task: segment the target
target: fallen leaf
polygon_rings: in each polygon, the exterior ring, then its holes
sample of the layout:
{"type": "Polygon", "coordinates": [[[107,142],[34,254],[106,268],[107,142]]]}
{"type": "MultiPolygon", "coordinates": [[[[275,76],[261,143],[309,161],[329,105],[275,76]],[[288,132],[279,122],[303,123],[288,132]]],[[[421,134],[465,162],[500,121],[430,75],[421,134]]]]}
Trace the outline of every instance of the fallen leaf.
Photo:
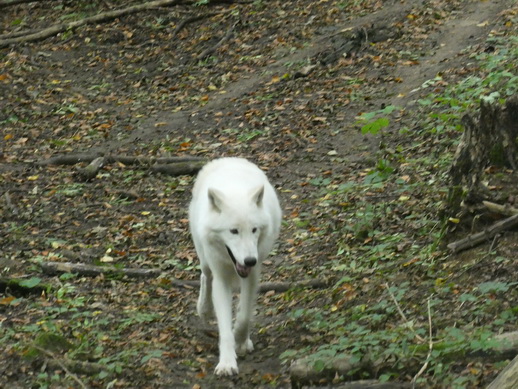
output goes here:
{"type": "Polygon", "coordinates": [[[114,261],[114,258],[110,256],[107,255],[103,256],[100,260],[100,262],[105,263],[109,263],[114,261]]]}
{"type": "Polygon", "coordinates": [[[12,304],[10,303],[16,299],[16,297],[12,296],[8,296],[1,299],[0,300],[0,304],[3,305],[7,305],[12,304]]]}

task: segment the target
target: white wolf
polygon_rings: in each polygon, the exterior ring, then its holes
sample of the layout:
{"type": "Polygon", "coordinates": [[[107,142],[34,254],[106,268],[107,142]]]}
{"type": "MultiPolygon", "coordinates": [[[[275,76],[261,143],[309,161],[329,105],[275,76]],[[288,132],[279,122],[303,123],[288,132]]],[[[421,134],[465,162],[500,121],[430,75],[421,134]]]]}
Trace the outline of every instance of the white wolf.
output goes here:
{"type": "Polygon", "coordinates": [[[196,250],[201,263],[201,283],[197,309],[199,315],[205,322],[215,310],[219,333],[219,362],[215,369],[216,375],[231,375],[239,373],[235,353],[241,355],[254,349],[249,334],[250,319],[253,313],[262,262],[270,252],[279,233],[282,215],[278,199],[274,189],[263,172],[254,164],[242,158],[220,158],[209,163],[200,171],[193,189],[193,196],[189,210],[190,228],[196,250]],[[240,286],[240,300],[233,331],[232,328],[232,295],[233,289],[240,286]]]}

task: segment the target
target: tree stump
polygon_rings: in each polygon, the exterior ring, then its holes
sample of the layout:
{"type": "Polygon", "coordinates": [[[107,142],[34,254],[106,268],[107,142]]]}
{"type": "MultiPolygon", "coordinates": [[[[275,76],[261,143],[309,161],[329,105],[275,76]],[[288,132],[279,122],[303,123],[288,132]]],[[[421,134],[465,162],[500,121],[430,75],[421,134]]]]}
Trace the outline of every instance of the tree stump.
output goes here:
{"type": "Polygon", "coordinates": [[[489,101],[482,99],[478,118],[471,115],[465,115],[461,122],[464,128],[464,132],[459,143],[450,172],[451,184],[447,207],[453,213],[458,213],[462,200],[471,203],[478,202],[486,198],[484,188],[481,183],[483,170],[490,164],[501,166],[507,166],[515,170],[517,169],[518,131],[518,95],[507,100],[505,106],[498,105],[489,101]]]}

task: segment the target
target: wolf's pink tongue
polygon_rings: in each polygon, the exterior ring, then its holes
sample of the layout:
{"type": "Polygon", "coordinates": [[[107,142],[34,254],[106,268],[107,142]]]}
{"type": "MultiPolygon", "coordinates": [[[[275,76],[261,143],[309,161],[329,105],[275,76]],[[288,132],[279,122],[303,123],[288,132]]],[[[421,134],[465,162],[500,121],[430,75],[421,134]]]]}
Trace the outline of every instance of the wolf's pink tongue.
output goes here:
{"type": "Polygon", "coordinates": [[[245,278],[249,275],[252,268],[247,266],[244,266],[236,262],[235,266],[237,272],[240,277],[245,278]]]}

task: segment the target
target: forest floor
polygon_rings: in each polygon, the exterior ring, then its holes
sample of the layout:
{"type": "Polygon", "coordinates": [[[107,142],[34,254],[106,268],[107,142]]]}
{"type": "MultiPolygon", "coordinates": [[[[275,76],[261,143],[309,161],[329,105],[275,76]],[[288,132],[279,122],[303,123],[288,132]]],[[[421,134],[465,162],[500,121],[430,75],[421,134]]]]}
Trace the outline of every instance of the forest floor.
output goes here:
{"type": "MultiPolygon", "coordinates": [[[[506,359],[492,356],[492,335],[517,330],[518,232],[507,232],[483,246],[453,256],[444,244],[482,229],[499,217],[485,212],[467,216],[449,215],[443,206],[448,193],[448,170],[461,135],[460,118],[467,113],[476,113],[482,94],[506,98],[518,92],[518,8],[514,0],[457,0],[261,1],[249,2],[182,2],[72,29],[42,40],[0,48],[0,345],[0,388],[209,388],[292,387],[289,368],[293,360],[307,356],[320,371],[323,361],[343,355],[369,360],[368,366],[353,368],[349,374],[320,378],[311,385],[331,388],[359,378],[406,383],[415,378],[418,387],[484,387],[505,367],[506,359]],[[150,171],[149,166],[107,162],[92,180],[82,180],[77,168],[88,165],[42,165],[50,156],[79,154],[152,158],[245,156],[263,168],[278,191],[285,217],[278,246],[265,264],[262,282],[292,282],[290,291],[267,291],[259,296],[252,334],[256,350],[238,361],[240,374],[227,379],[213,375],[218,356],[216,327],[203,328],[195,312],[197,288],[175,282],[199,279],[198,261],[188,232],[187,209],[194,176],[171,176],[150,171]],[[160,276],[144,279],[111,275],[45,274],[41,265],[49,261],[159,270],[160,276]],[[319,279],[327,288],[304,288],[299,282],[319,279]],[[435,346],[429,355],[429,325],[435,346]]],[[[38,29],[138,3],[134,1],[57,1],[1,6],[0,41],[13,32],[38,29]]],[[[491,201],[518,206],[515,171],[495,166],[486,172],[491,201]]]]}

